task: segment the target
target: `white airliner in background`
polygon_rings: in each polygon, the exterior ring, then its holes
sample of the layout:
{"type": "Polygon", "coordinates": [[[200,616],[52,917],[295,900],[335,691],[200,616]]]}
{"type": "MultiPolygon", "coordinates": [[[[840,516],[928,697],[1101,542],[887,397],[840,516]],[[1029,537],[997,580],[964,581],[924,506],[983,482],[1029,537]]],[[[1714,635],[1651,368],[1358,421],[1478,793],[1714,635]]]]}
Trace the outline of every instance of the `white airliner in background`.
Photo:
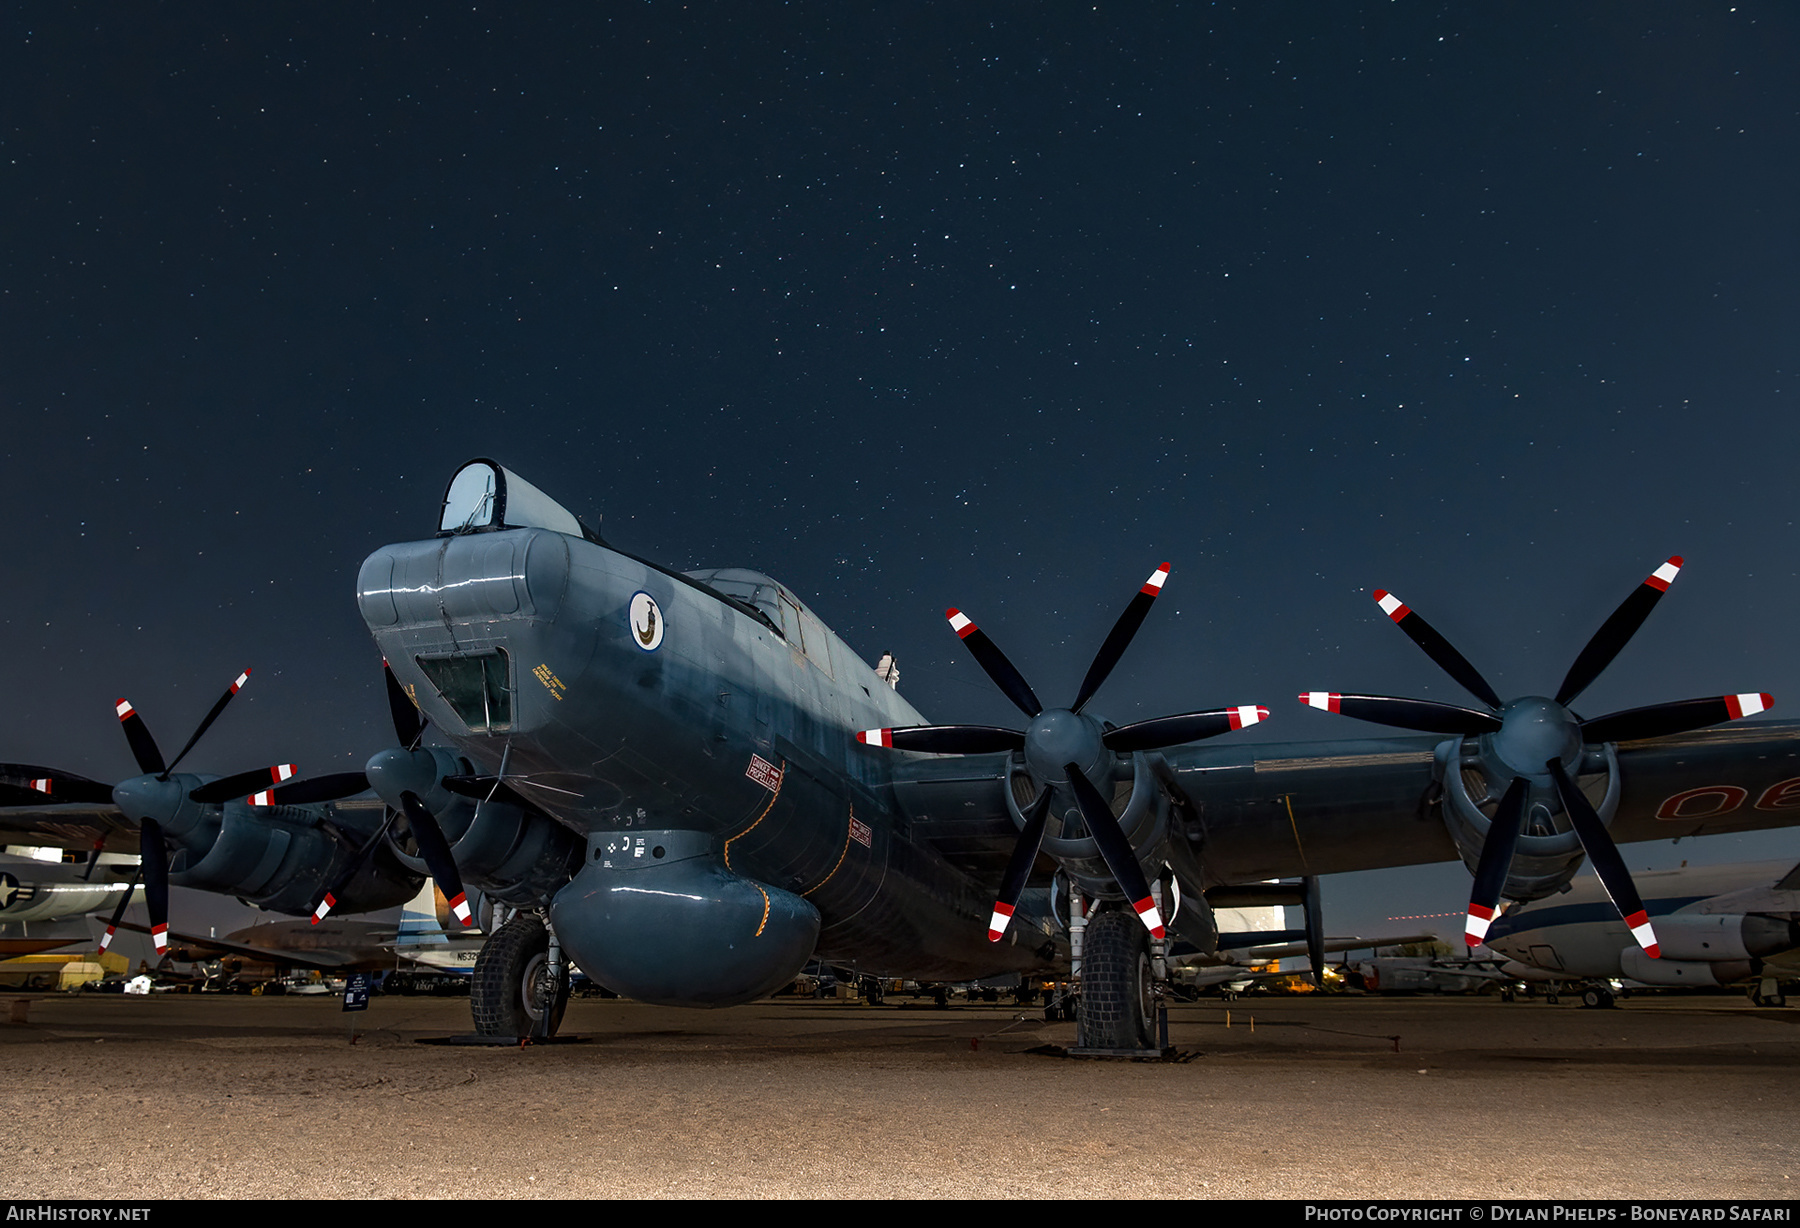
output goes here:
{"type": "MultiPolygon", "coordinates": [[[[1501,971],[1528,981],[1628,980],[1651,986],[1719,986],[1754,982],[1752,996],[1763,1005],[1784,1005],[1778,979],[1796,976],[1796,966],[1770,964],[1800,944],[1800,866],[1781,861],[1645,872],[1634,875],[1660,944],[1660,958],[1650,958],[1635,942],[1595,877],[1580,877],[1562,894],[1511,908],[1491,925],[1486,945],[1507,959],[1501,971]]],[[[1598,989],[1594,1005],[1610,1005],[1611,993],[1598,989]]]]}

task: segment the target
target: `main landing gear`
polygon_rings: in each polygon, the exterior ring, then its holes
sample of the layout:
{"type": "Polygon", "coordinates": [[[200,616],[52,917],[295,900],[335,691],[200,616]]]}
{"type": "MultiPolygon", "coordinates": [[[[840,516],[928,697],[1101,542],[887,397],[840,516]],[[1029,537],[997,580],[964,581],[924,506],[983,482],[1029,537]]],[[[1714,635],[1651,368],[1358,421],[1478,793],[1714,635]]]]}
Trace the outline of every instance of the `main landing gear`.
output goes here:
{"type": "Polygon", "coordinates": [[[556,1034],[565,1012],[569,995],[568,966],[541,916],[534,913],[519,913],[486,940],[478,957],[471,987],[471,1007],[477,1035],[521,1041],[547,1041],[556,1034]]]}
{"type": "Polygon", "coordinates": [[[1084,938],[1077,1020],[1080,1049],[1116,1051],[1148,1051],[1156,1048],[1153,1032],[1158,998],[1149,935],[1138,919],[1127,910],[1115,908],[1100,912],[1088,921],[1084,938]]]}

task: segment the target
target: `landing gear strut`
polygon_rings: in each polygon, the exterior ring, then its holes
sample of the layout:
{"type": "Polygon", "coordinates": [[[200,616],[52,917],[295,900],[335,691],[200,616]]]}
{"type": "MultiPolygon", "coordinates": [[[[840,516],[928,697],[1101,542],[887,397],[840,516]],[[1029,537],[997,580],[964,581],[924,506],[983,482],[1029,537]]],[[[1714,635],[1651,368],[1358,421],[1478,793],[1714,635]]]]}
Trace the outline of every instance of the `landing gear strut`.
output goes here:
{"type": "Polygon", "coordinates": [[[471,1008],[478,1035],[521,1040],[547,1040],[554,1036],[563,1018],[569,994],[569,977],[559,948],[553,952],[551,937],[541,916],[522,912],[487,939],[478,957],[471,986],[471,1008]]]}

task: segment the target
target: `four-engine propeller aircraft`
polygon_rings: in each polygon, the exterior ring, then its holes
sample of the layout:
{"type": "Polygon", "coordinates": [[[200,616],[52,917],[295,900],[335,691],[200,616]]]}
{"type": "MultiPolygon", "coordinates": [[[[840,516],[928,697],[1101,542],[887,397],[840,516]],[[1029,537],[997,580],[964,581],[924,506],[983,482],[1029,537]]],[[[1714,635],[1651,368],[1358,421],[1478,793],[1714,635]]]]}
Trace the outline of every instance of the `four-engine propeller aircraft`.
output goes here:
{"type": "MultiPolygon", "coordinates": [[[[1555,698],[1502,702],[1450,645],[1396,601],[1389,614],[1492,711],[1367,696],[1303,695],[1303,702],[1439,736],[1240,747],[1202,740],[1266,717],[1249,704],[1115,726],[1088,710],[1168,577],[1159,567],[1121,615],[1068,708],[1046,708],[996,644],[957,609],[949,624],[1029,722],[1024,730],[929,724],[787,589],[761,572],[730,568],[678,573],[612,547],[554,500],[490,460],[471,461],[450,480],[435,537],[377,549],[358,575],[360,611],[406,693],[475,768],[451,776],[453,755],[418,751],[367,776],[393,808],[410,792],[436,810],[450,789],[481,793],[474,826],[503,804],[507,834],[549,851],[529,886],[537,906],[490,939],[474,992],[477,1027],[495,1031],[546,1016],[566,954],[603,985],[641,1000],[708,1007],[750,1000],[785,982],[811,958],[924,981],[1006,974],[1066,975],[1079,959],[1082,1042],[1094,1048],[1142,1049],[1166,933],[1201,952],[1218,945],[1207,892],[1268,880],[1463,857],[1478,874],[1471,911],[1554,892],[1590,857],[1635,927],[1640,909],[1614,842],[1788,824],[1800,803],[1800,725],[1768,723],[1700,730],[1768,707],[1765,695],[1693,701],[1584,721],[1567,707],[1629,640],[1671,578],[1674,561],[1632,595],[1583,653],[1555,698]]],[[[486,854],[464,837],[451,850],[464,879],[488,890],[486,854]]]]}
{"type": "MultiPolygon", "coordinates": [[[[1476,873],[1471,932],[1500,899],[1541,899],[1592,858],[1622,913],[1652,942],[1615,842],[1782,826],[1800,819],[1800,724],[1700,728],[1767,708],[1764,694],[1684,702],[1585,721],[1568,706],[1621,649],[1674,577],[1671,559],[1602,626],[1554,698],[1502,702],[1453,647],[1398,601],[1379,593],[1384,610],[1490,710],[1321,691],[1301,701],[1431,736],[1245,746],[1207,740],[1268,716],[1248,703],[1115,726],[1090,708],[1169,576],[1160,566],[1126,607],[1068,708],[1046,708],[995,643],[959,610],[950,625],[1027,720],[1024,730],[930,724],[787,589],[763,573],[730,567],[681,574],[612,547],[554,500],[492,461],[472,460],[450,480],[435,537],[377,549],[358,575],[359,610],[386,658],[397,746],[374,755],[364,772],[285,782],[280,768],[216,780],[174,773],[127,704],[119,712],[141,775],[113,787],[28,765],[0,765],[13,826],[108,844],[135,830],[154,924],[165,925],[168,882],[233,894],[296,916],[371,909],[406,900],[429,871],[468,923],[464,883],[521,912],[485,942],[471,995],[478,1031],[515,1036],[554,1031],[572,959],[608,989],[651,1002],[722,1007],[769,993],[813,959],[926,982],[1079,972],[1081,1041],[1092,1049],[1143,1049],[1170,939],[1203,954],[1220,947],[1212,905],[1278,889],[1315,905],[1317,875],[1462,857],[1476,873]],[[428,720],[456,750],[421,745],[428,720]],[[385,805],[336,802],[371,787],[385,805]]],[[[1317,948],[1318,910],[1309,906],[1307,942],[1317,948]]]]}

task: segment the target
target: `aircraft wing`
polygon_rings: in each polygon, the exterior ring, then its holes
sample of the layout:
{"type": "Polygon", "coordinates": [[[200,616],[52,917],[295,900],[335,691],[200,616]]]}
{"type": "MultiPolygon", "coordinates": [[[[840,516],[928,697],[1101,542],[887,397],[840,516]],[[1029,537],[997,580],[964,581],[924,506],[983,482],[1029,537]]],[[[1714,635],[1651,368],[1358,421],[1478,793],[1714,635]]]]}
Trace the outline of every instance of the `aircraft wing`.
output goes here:
{"type": "MultiPolygon", "coordinates": [[[[1221,950],[1219,959],[1234,961],[1239,964],[1264,963],[1290,958],[1302,958],[1308,955],[1307,943],[1299,941],[1244,948],[1221,950]]],[[[1374,939],[1355,937],[1326,938],[1322,947],[1323,953],[1336,953],[1365,949],[1372,949],[1436,941],[1437,934],[1423,934],[1374,939]]]]}
{"type": "Polygon", "coordinates": [[[0,806],[0,845],[56,846],[85,853],[100,839],[104,851],[136,855],[141,850],[137,827],[126,820],[119,808],[110,804],[60,804],[41,806],[0,806]]]}
{"type": "MultiPolygon", "coordinates": [[[[1171,832],[1194,848],[1210,886],[1456,860],[1458,855],[1440,811],[1435,752],[1443,737],[1403,737],[1280,743],[1235,743],[1227,736],[1145,756],[1174,805],[1171,832]]],[[[1800,722],[1742,722],[1723,727],[1616,744],[1622,782],[1621,800],[1610,830],[1616,843],[1790,826],[1800,822],[1800,722]]],[[[957,756],[913,755],[896,772],[895,797],[917,834],[950,862],[980,880],[998,882],[1018,835],[1006,804],[1007,754],[957,756]]],[[[1041,857],[1035,882],[1046,876],[1051,864],[1041,857]]]]}
{"type": "MultiPolygon", "coordinates": [[[[169,930],[171,948],[181,948],[185,953],[205,959],[236,955],[266,963],[325,971],[337,971],[369,964],[376,967],[387,967],[386,959],[380,957],[382,949],[377,949],[373,960],[369,950],[332,951],[329,947],[301,952],[235,941],[228,938],[205,937],[169,930]]],[[[121,919],[119,927],[148,935],[149,927],[121,919]]]]}

